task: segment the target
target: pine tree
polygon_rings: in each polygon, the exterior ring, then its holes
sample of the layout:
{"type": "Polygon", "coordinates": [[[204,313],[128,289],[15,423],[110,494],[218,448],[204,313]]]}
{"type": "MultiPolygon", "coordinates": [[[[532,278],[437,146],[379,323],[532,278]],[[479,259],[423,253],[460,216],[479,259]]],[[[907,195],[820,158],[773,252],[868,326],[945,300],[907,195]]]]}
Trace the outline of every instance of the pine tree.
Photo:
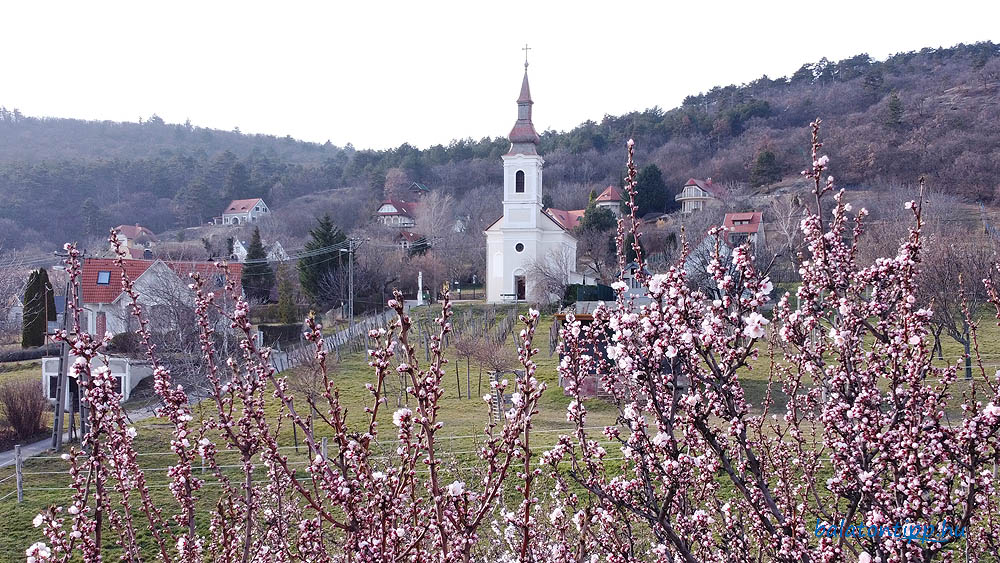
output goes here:
{"type": "Polygon", "coordinates": [[[758,154],[751,169],[750,180],[751,187],[757,187],[774,183],[780,180],[782,176],[780,167],[777,161],[775,153],[768,149],[762,149],[758,154]]]}
{"type": "Polygon", "coordinates": [[[310,239],[306,244],[303,251],[308,254],[298,261],[299,276],[302,288],[313,300],[319,301],[321,297],[321,290],[324,278],[338,269],[340,262],[340,249],[345,248],[346,237],[333,223],[329,215],[317,219],[317,225],[310,232],[310,239]]]}
{"type": "Polygon", "coordinates": [[[270,264],[266,261],[267,255],[260,236],[259,228],[255,227],[247,254],[242,276],[242,284],[248,300],[258,302],[267,302],[275,282],[275,276],[270,264]]]}
{"type": "Polygon", "coordinates": [[[45,269],[41,268],[31,273],[25,290],[23,311],[22,348],[36,347],[44,345],[47,321],[56,321],[56,313],[53,290],[50,283],[45,269]]]}
{"type": "Polygon", "coordinates": [[[86,198],[80,209],[80,215],[83,220],[83,231],[88,236],[107,236],[107,226],[105,223],[106,219],[101,211],[94,202],[92,198],[86,198]]]}
{"type": "Polygon", "coordinates": [[[284,324],[294,324],[303,321],[298,317],[296,304],[294,298],[294,290],[293,283],[289,276],[287,271],[283,270],[279,272],[277,314],[279,321],[284,324]]]}
{"type": "Polygon", "coordinates": [[[637,214],[641,216],[647,213],[656,212],[660,213],[668,211],[673,199],[666,186],[660,170],[656,165],[651,164],[642,168],[636,177],[636,198],[637,214]]]}
{"type": "Polygon", "coordinates": [[[580,230],[594,230],[600,232],[608,231],[616,227],[617,223],[617,219],[611,210],[597,206],[594,198],[592,198],[585,211],[578,228],[580,230]]]}
{"type": "Polygon", "coordinates": [[[886,125],[891,128],[895,128],[901,126],[903,122],[903,118],[904,110],[903,105],[896,91],[891,93],[888,102],[888,114],[886,120],[886,125]]]}

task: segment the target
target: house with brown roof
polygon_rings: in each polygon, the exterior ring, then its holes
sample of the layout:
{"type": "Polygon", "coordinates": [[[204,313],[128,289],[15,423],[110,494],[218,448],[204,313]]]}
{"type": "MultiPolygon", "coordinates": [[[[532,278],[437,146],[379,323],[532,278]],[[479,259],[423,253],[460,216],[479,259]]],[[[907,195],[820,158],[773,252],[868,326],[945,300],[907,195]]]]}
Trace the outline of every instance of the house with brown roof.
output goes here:
{"type": "Polygon", "coordinates": [[[724,191],[721,186],[713,183],[711,177],[704,180],[690,178],[685,184],[681,192],[675,196],[675,200],[681,204],[681,212],[686,214],[702,210],[708,205],[720,199],[724,191]]]}
{"type": "Polygon", "coordinates": [[[750,212],[727,213],[724,218],[723,225],[726,229],[725,233],[726,241],[729,245],[735,247],[749,241],[753,245],[765,245],[764,225],[761,212],[749,211],[750,212]]]}
{"type": "Polygon", "coordinates": [[[261,217],[270,213],[269,209],[261,198],[253,198],[249,199],[241,199],[232,201],[223,213],[221,220],[223,225],[241,225],[255,222],[261,217]]]}
{"type": "MultiPolygon", "coordinates": [[[[196,272],[205,280],[210,290],[216,293],[218,301],[225,301],[225,285],[231,280],[235,283],[236,291],[242,293],[241,277],[243,264],[227,264],[225,269],[221,269],[211,262],[189,262],[153,260],[129,260],[123,260],[124,269],[139,295],[139,302],[153,321],[153,327],[169,328],[162,325],[171,315],[158,313],[160,309],[181,305],[193,306],[195,294],[187,287],[191,282],[189,274],[196,272]]],[[[135,329],[136,323],[129,310],[130,298],[121,288],[122,268],[116,265],[114,259],[102,258],[90,258],[84,260],[81,278],[82,303],[83,307],[81,322],[86,331],[95,335],[104,335],[107,331],[113,335],[135,329]]]]}

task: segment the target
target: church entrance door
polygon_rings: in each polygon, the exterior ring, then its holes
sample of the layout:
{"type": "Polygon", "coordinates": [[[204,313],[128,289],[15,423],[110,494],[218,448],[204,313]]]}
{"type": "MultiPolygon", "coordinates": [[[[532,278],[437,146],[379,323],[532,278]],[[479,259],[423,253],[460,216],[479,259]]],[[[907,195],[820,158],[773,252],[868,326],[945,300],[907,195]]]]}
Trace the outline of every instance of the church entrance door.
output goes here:
{"type": "Polygon", "coordinates": [[[515,276],[514,280],[515,282],[515,287],[516,299],[519,301],[526,300],[526,285],[524,276],[515,276]]]}

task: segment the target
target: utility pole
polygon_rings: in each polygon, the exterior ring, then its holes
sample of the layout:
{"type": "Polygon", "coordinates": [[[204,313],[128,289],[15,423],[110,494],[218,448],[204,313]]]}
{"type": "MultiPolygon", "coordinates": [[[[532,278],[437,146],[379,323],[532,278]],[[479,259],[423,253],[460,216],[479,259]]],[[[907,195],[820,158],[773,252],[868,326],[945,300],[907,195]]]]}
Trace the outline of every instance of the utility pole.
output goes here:
{"type": "MultiPolygon", "coordinates": [[[[62,446],[63,423],[65,402],[66,402],[68,372],[67,374],[69,347],[67,341],[63,340],[61,344],[61,348],[59,368],[59,374],[57,378],[56,393],[56,399],[53,428],[52,443],[52,448],[58,452],[62,446]]],[[[69,311],[64,309],[63,331],[67,331],[67,326],[69,311]]],[[[70,288],[69,283],[66,283],[65,295],[69,296],[70,288]]]]}
{"type": "Polygon", "coordinates": [[[356,249],[360,247],[363,241],[360,239],[348,238],[348,249],[340,249],[340,252],[347,252],[349,261],[349,299],[348,303],[349,319],[349,327],[354,327],[354,284],[353,261],[353,256],[356,249]]]}
{"type": "MultiPolygon", "coordinates": [[[[54,415],[52,445],[56,452],[62,448],[63,425],[63,419],[65,412],[65,403],[69,392],[68,371],[70,366],[69,357],[69,344],[65,339],[61,345],[60,366],[56,392],[57,398],[54,415]]],[[[77,392],[80,396],[79,400],[81,420],[80,429],[80,435],[81,441],[86,432],[86,411],[81,393],[86,382],[78,381],[77,392]]],[[[81,278],[78,276],[73,287],[73,311],[74,317],[81,309],[82,291],[81,278]]],[[[70,313],[70,286],[68,282],[66,287],[67,305],[64,311],[63,328],[69,338],[68,325],[70,313]]],[[[70,425],[72,429],[75,412],[73,397],[69,397],[71,416],[70,425]]],[[[64,257],[69,255],[57,252],[54,255],[64,257]]],[[[80,254],[81,264],[85,255],[85,251],[80,254]]]]}

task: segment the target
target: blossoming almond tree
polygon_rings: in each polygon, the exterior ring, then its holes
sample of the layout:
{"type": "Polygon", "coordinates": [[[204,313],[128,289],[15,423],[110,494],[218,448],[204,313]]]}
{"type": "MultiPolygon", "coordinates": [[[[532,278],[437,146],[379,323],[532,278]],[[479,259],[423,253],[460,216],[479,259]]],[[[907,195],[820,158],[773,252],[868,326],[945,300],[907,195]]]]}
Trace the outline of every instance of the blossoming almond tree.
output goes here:
{"type": "MultiPolygon", "coordinates": [[[[450,330],[451,306],[446,293],[436,335],[431,338],[431,364],[422,368],[409,338],[411,324],[398,291],[388,305],[398,313],[394,324],[368,334],[375,346],[369,353],[376,380],[366,386],[370,396],[363,427],[355,428],[347,423],[347,410],[326,367],[327,354],[320,326],[310,317],[306,337],[314,346],[323,393],[307,395],[303,406],[289,390],[287,378],[274,372],[269,350],[255,346],[247,302],[237,295],[234,279],[224,289],[237,299],[234,311],[227,313],[199,274],[192,274],[191,290],[201,333],[203,360],[216,409],[202,424],[194,424],[184,388],[171,382],[169,370],[159,363],[141,300],[123,266],[122,283],[154,370],[154,388],[164,404],[157,413],[172,425],[171,448],[177,459],[167,472],[175,513],[167,518],[164,507],[154,503],[132,441],[137,432],[126,424],[109,370],[88,368],[110,339],[96,340],[80,330],[79,311],[75,311],[75,337],[64,333],[78,359],[73,366],[91,408],[83,461],[75,451],[67,456],[75,494],[69,507],[53,506],[34,519],[47,538],[25,551],[30,561],[102,560],[104,533],[109,532],[121,548],[123,560],[140,561],[144,557],[140,536],[151,535],[159,561],[471,561],[483,523],[492,521],[504,493],[517,490],[522,500],[503,516],[518,538],[512,553],[527,553],[533,539],[536,475],[530,440],[531,420],[545,386],[535,378],[533,338],[539,312],[525,314],[517,353],[525,374],[511,384],[506,380],[492,384],[491,393],[502,395],[511,389],[511,406],[500,421],[490,418],[478,454],[481,469],[476,483],[450,479],[436,436],[444,425],[438,414],[446,363],[441,344],[450,330]],[[392,414],[394,453],[381,455],[378,417],[385,404],[385,379],[394,369],[405,377],[416,408],[400,408],[392,414]],[[231,328],[243,333],[239,354],[219,361],[212,312],[223,314],[231,328]],[[284,453],[278,438],[283,420],[297,426],[309,451],[305,471],[284,453]],[[196,477],[191,467],[200,458],[222,494],[210,514],[198,514],[195,509],[207,478],[196,477]],[[277,421],[267,415],[267,396],[272,395],[282,407],[277,421]],[[235,453],[239,458],[236,469],[219,461],[221,455],[235,453]],[[325,450],[319,433],[331,436],[332,451],[325,450]],[[394,368],[396,349],[401,348],[405,361],[394,368]],[[199,533],[197,522],[208,523],[209,534],[199,533]]],[[[70,276],[80,276],[79,252],[68,244],[70,276]]]]}
{"type": "MultiPolygon", "coordinates": [[[[813,181],[815,211],[800,224],[808,250],[800,257],[802,282],[794,299],[787,293],[778,299],[771,322],[760,313],[773,289],[764,267],[757,267],[747,245],[732,250],[732,269],[724,268],[719,246],[707,269],[718,291],[716,299],[690,289],[682,263],[645,280],[651,303],[637,306],[619,285],[616,304],[598,308],[589,326],[569,317],[563,336],[561,374],[574,398],[567,415],[578,429],[544,457],[564,494],[560,518],[573,516],[582,552],[603,553],[609,560],[708,561],[830,561],[838,560],[917,561],[954,558],[958,536],[922,542],[892,536],[852,537],[844,531],[818,538],[816,522],[874,525],[948,523],[969,529],[969,541],[961,546],[970,556],[996,554],[998,528],[993,471],[998,458],[998,378],[982,372],[976,386],[956,398],[955,367],[934,366],[927,332],[931,311],[916,304],[914,281],[920,261],[920,202],[909,202],[914,226],[896,254],[865,268],[857,259],[858,243],[865,230],[865,210],[853,214],[838,192],[831,219],[822,218],[822,198],[834,188],[828,157],[820,155],[819,121],[813,123],[812,166],[802,174],[813,181]],[[584,377],[595,372],[619,408],[619,426],[605,428],[604,436],[619,442],[624,461],[613,463],[595,437],[586,432],[587,410],[580,392],[584,377]],[[754,369],[768,369],[769,387],[759,411],[752,410],[740,381],[754,369]],[[767,416],[779,392],[787,398],[783,416],[767,416]],[[588,491],[591,501],[570,492],[572,482],[588,491]],[[961,399],[961,416],[948,416],[949,406],[961,399]],[[606,349],[606,358],[589,352],[606,349]],[[560,462],[571,468],[564,476],[560,462]]],[[[636,221],[634,214],[619,223],[619,246],[636,221]]],[[[630,146],[628,193],[634,199],[635,188],[630,146]]]]}

